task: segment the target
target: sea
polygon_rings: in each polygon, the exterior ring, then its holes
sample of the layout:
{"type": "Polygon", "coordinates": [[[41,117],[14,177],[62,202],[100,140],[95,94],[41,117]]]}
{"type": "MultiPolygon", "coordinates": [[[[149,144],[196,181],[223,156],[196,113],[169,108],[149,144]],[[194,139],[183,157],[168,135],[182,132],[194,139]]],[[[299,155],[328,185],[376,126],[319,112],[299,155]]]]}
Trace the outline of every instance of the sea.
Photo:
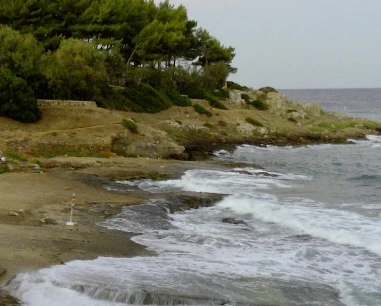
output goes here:
{"type": "MultiPolygon", "coordinates": [[[[218,161],[227,161],[234,166],[225,170],[197,169],[186,171],[181,178],[161,181],[141,180],[114,182],[118,189],[126,191],[136,188],[152,193],[152,199],[140,205],[124,208],[120,214],[97,224],[101,227],[136,233],[132,240],[155,252],[156,256],[125,258],[101,257],[94,260],[77,260],[27,273],[18,274],[7,288],[27,306],[55,306],[78,305],[84,306],[159,305],[275,305],[283,306],[306,305],[381,305],[381,136],[369,135],[363,140],[353,140],[344,145],[327,144],[291,147],[239,145],[231,151],[221,150],[215,152],[212,158],[218,161]],[[188,192],[220,194],[222,198],[215,205],[173,213],[156,209],[167,200],[165,194],[188,192]]],[[[307,90],[282,90],[291,100],[320,103],[325,111],[333,111],[381,122],[381,89],[313,89],[307,90]]],[[[114,188],[104,185],[111,193],[114,188]]]]}

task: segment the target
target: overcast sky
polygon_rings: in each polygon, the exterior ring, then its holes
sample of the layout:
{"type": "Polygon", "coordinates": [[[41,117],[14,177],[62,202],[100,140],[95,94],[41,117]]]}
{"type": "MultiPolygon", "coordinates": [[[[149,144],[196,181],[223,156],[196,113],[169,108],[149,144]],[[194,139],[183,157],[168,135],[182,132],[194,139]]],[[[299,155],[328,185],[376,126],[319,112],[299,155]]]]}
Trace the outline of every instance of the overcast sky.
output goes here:
{"type": "Polygon", "coordinates": [[[381,87],[381,0],[170,0],[173,5],[183,4],[187,8],[189,18],[198,21],[198,25],[206,29],[224,45],[234,47],[237,53],[232,65],[238,68],[238,72],[229,78],[233,81],[255,88],[270,86],[280,89],[319,88],[356,88],[381,87]]]}

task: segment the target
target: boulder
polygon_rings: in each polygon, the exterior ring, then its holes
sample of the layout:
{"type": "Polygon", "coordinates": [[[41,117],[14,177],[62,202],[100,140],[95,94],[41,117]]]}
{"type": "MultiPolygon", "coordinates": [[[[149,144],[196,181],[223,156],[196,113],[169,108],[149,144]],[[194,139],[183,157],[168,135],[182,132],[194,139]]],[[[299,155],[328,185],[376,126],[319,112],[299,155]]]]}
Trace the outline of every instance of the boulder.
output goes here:
{"type": "Polygon", "coordinates": [[[237,90],[233,90],[229,91],[229,98],[228,102],[230,107],[235,108],[241,108],[246,105],[246,104],[245,100],[241,98],[241,96],[243,93],[247,93],[245,91],[237,90]]]}
{"type": "Polygon", "coordinates": [[[247,225],[247,223],[242,220],[233,218],[231,217],[226,218],[222,219],[222,222],[225,223],[233,224],[235,225],[240,224],[247,225]]]}
{"type": "Polygon", "coordinates": [[[269,92],[267,95],[266,101],[265,102],[272,108],[286,108],[288,107],[287,102],[288,102],[287,97],[286,95],[281,93],[275,92],[269,92]]]}

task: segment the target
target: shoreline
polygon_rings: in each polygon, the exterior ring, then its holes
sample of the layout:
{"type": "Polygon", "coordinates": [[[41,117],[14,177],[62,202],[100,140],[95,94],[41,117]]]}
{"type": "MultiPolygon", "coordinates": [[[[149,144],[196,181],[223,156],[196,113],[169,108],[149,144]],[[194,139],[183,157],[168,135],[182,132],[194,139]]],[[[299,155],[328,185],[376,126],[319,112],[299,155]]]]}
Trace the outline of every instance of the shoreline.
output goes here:
{"type": "Polygon", "coordinates": [[[138,190],[126,194],[109,191],[102,187],[106,182],[114,179],[159,178],[179,177],[187,170],[194,168],[220,168],[224,165],[208,162],[196,162],[139,158],[116,158],[106,159],[59,157],[45,162],[56,165],[50,169],[42,168],[38,171],[28,172],[11,172],[0,175],[0,192],[3,196],[0,207],[0,271],[6,272],[0,278],[0,305],[15,305],[8,293],[1,289],[17,274],[75,260],[88,260],[103,256],[121,257],[146,256],[155,254],[131,240],[135,234],[105,229],[96,223],[118,214],[124,206],[138,204],[156,196],[138,190]],[[75,193],[76,203],[73,216],[74,226],[66,226],[70,216],[72,194],[75,193]]]}

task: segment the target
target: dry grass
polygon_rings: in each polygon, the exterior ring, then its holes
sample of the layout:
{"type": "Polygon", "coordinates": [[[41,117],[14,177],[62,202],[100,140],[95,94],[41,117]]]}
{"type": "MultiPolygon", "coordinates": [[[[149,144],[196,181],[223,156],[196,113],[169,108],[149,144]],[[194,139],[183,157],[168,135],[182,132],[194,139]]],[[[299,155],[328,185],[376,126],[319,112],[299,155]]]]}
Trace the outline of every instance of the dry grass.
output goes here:
{"type": "Polygon", "coordinates": [[[0,151],[5,149],[31,156],[57,156],[65,154],[83,156],[90,156],[111,155],[112,139],[126,133],[126,129],[122,123],[124,118],[132,118],[138,127],[139,135],[128,135],[130,141],[159,141],[164,138],[189,143],[195,135],[189,134],[179,135],[182,129],[211,127],[214,137],[246,141],[238,132],[237,127],[245,122],[245,118],[249,117],[261,123],[269,129],[269,134],[290,136],[304,133],[317,132],[325,132],[327,127],[335,125],[334,131],[336,135],[347,128],[351,128],[350,134],[356,132],[354,128],[355,124],[352,119],[348,125],[348,118],[341,118],[328,114],[314,118],[298,119],[298,124],[289,121],[287,114],[283,117],[275,114],[270,111],[261,111],[250,109],[240,109],[222,110],[211,108],[207,101],[199,100],[194,100],[193,103],[198,103],[213,114],[210,118],[199,114],[191,107],[173,107],[156,114],[137,113],[107,110],[99,108],[71,107],[41,107],[42,118],[39,122],[31,124],[23,124],[0,116],[0,151]],[[168,120],[175,122],[181,122],[181,128],[174,128],[168,129],[168,120]],[[325,127],[324,131],[320,131],[321,127],[325,127]],[[168,134],[169,129],[173,132],[168,134]]]}

